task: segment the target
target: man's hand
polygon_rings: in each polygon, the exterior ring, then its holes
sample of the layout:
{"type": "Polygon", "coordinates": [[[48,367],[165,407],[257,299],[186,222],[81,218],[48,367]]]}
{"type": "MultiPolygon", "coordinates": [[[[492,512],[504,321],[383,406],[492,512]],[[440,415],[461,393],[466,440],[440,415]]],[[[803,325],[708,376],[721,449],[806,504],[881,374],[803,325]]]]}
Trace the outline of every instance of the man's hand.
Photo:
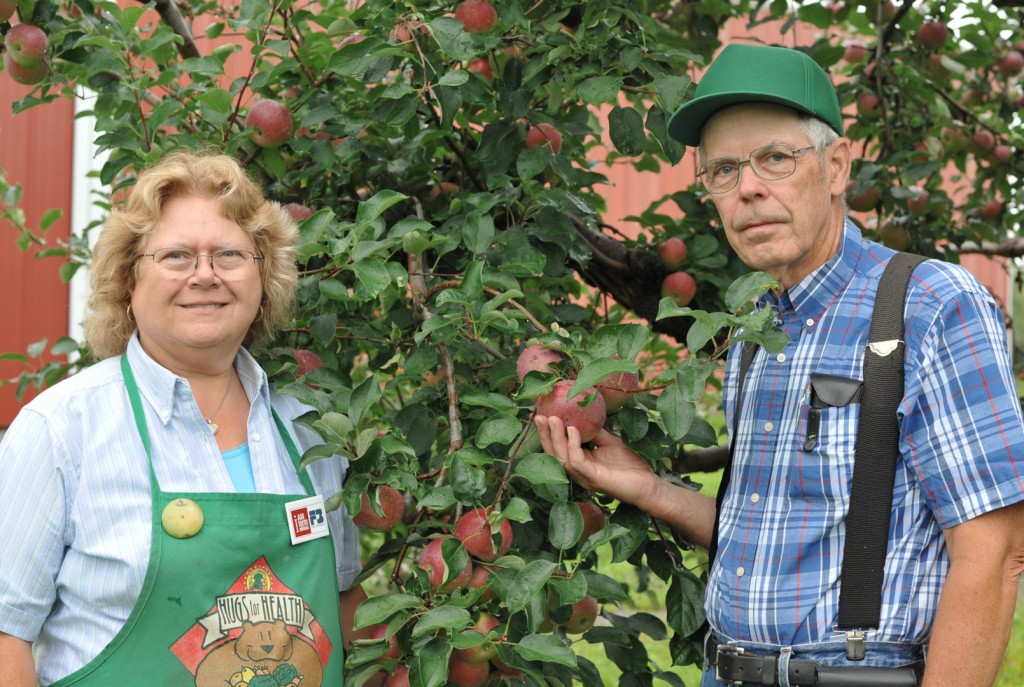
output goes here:
{"type": "Polygon", "coordinates": [[[715,514],[714,499],[669,483],[657,476],[643,458],[627,447],[617,436],[602,429],[593,442],[594,448],[585,448],[581,445],[579,432],[575,427],[567,426],[560,418],[537,415],[535,421],[540,441],[545,452],[555,457],[578,484],[584,488],[596,490],[639,508],[679,530],[692,542],[707,548],[710,543],[715,514]]]}

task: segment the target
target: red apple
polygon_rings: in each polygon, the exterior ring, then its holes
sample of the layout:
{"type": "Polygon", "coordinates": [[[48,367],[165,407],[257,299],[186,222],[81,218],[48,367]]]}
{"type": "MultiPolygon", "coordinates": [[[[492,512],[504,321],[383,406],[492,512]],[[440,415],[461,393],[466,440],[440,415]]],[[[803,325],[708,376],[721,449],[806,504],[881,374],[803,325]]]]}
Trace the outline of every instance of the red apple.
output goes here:
{"type": "Polygon", "coordinates": [[[511,526],[508,520],[498,514],[494,523],[498,527],[500,540],[496,548],[492,534],[491,509],[487,508],[475,508],[462,515],[455,524],[453,532],[470,554],[475,557],[486,562],[492,562],[507,551],[512,541],[512,533],[511,526]]]}
{"type": "Polygon", "coordinates": [[[1013,155],[1011,146],[1003,144],[998,144],[993,150],[993,157],[1000,162],[1009,162],[1013,155]]]}
{"type": "Polygon", "coordinates": [[[389,531],[401,521],[404,515],[406,506],[404,496],[395,488],[385,484],[380,484],[377,491],[377,498],[381,507],[382,515],[377,515],[372,509],[368,495],[364,492],[361,496],[361,507],[359,512],[352,517],[352,521],[357,527],[381,531],[389,531]]]}
{"type": "MultiPolygon", "coordinates": [[[[483,643],[464,649],[456,650],[455,654],[461,660],[471,664],[487,663],[498,654],[493,640],[487,639],[483,643]]],[[[501,622],[493,615],[483,612],[474,624],[472,628],[485,637],[496,627],[500,626],[501,622]]]]}
{"type": "Polygon", "coordinates": [[[990,131],[984,129],[980,129],[974,133],[971,139],[972,146],[975,153],[987,153],[993,150],[996,142],[994,134],[990,131]]]}
{"type": "Polygon", "coordinates": [[[246,120],[246,125],[252,129],[251,138],[258,145],[262,147],[278,147],[290,138],[293,131],[293,116],[286,106],[276,100],[262,99],[253,103],[246,120]]]}
{"type": "Polygon", "coordinates": [[[851,210],[859,212],[866,212],[874,209],[878,204],[881,199],[881,190],[876,186],[870,186],[857,195],[851,195],[857,183],[851,180],[846,188],[848,206],[851,210]]]}
{"type": "Polygon", "coordinates": [[[7,22],[17,9],[17,4],[16,0],[0,0],[0,22],[7,22]]]}
{"type": "Polygon", "coordinates": [[[421,553],[418,564],[421,569],[427,571],[430,582],[434,590],[449,593],[466,587],[472,575],[472,563],[468,558],[462,571],[455,575],[451,576],[446,585],[447,571],[447,566],[444,560],[442,549],[442,543],[453,538],[448,536],[430,541],[421,553]]]}
{"type": "Polygon", "coordinates": [[[39,65],[43,60],[48,44],[47,36],[43,30],[33,25],[23,23],[12,26],[6,35],[5,42],[7,53],[11,55],[12,60],[18,64],[27,67],[33,67],[39,65]]]}
{"type": "Polygon", "coordinates": [[[348,45],[355,44],[363,41],[366,37],[359,33],[352,33],[347,36],[340,41],[338,45],[339,50],[343,48],[348,45]]]}
{"type": "Polygon", "coordinates": [[[314,214],[312,210],[306,206],[298,203],[287,203],[281,207],[288,213],[292,220],[297,222],[309,217],[314,214]]]}
{"type": "Polygon", "coordinates": [[[572,605],[572,613],[569,619],[562,625],[569,634],[578,634],[588,631],[594,624],[598,614],[598,605],[596,599],[586,595],[584,598],[572,605]]]}
{"type": "Polygon", "coordinates": [[[849,40],[844,45],[844,52],[843,59],[848,63],[853,64],[865,62],[868,56],[868,48],[863,42],[856,40],[849,40]]]}
{"type": "MultiPolygon", "coordinates": [[[[878,19],[878,12],[879,4],[878,0],[868,0],[865,3],[865,10],[867,19],[873,23],[877,23],[878,19]]],[[[895,15],[897,9],[891,0],[885,0],[882,6],[882,23],[891,21],[895,15]]]]}
{"type": "Polygon", "coordinates": [[[685,261],[688,253],[688,249],[686,243],[681,239],[677,237],[671,237],[662,242],[658,247],[658,255],[663,265],[669,270],[676,270],[680,268],[685,261]]]}
{"type": "Polygon", "coordinates": [[[882,224],[878,231],[880,242],[893,249],[902,251],[908,249],[911,242],[909,233],[906,227],[895,222],[891,221],[887,221],[882,224]]]}
{"type": "Polygon", "coordinates": [[[526,144],[528,148],[535,148],[543,146],[547,146],[556,154],[560,152],[562,148],[562,134],[557,128],[550,124],[542,122],[530,127],[527,133],[526,140],[526,144]]]}
{"type": "Polygon", "coordinates": [[[693,277],[685,272],[680,271],[671,273],[664,278],[661,288],[661,296],[671,298],[679,307],[684,307],[691,302],[695,294],[697,286],[693,277]]]}
{"type": "Polygon", "coordinates": [[[491,575],[493,574],[493,570],[485,565],[478,565],[474,567],[468,586],[471,589],[485,588],[478,601],[482,603],[494,598],[495,594],[494,590],[489,587],[491,575]]]}
{"type": "Polygon", "coordinates": [[[979,212],[981,218],[990,223],[995,223],[999,218],[1002,212],[1003,204],[998,200],[991,200],[986,202],[979,212]]]}
{"type": "Polygon", "coordinates": [[[1014,76],[1020,73],[1024,67],[1024,54],[1015,50],[1011,50],[998,62],[998,70],[1005,76],[1014,76]]]}
{"type": "Polygon", "coordinates": [[[573,384],[573,380],[561,380],[556,383],[552,392],[539,398],[536,404],[537,414],[560,417],[568,426],[576,427],[580,434],[580,442],[588,442],[594,439],[603,427],[607,413],[605,403],[600,394],[593,388],[588,389],[567,400],[567,393],[573,384]]]}
{"type": "Polygon", "coordinates": [[[576,502],[583,519],[583,532],[580,539],[580,543],[585,542],[589,537],[603,529],[607,524],[607,516],[602,508],[592,501],[584,501],[582,502],[576,502]]]}
{"type": "Polygon", "coordinates": [[[929,201],[929,195],[927,191],[917,186],[913,186],[908,189],[914,194],[906,199],[907,208],[909,212],[914,215],[922,215],[927,212],[929,201]]]}
{"type": "Polygon", "coordinates": [[[489,59],[485,57],[479,57],[471,60],[467,63],[467,70],[477,74],[488,80],[493,80],[493,70],[489,59]]]}
{"type": "Polygon", "coordinates": [[[925,67],[932,76],[937,79],[943,79],[948,78],[949,73],[942,61],[942,56],[936,53],[932,53],[927,56],[925,60],[925,67]]]}
{"type": "Polygon", "coordinates": [[[388,678],[383,687],[410,687],[409,670],[408,666],[404,664],[399,664],[392,675],[388,678]]]}
{"type": "Polygon", "coordinates": [[[322,360],[317,354],[305,349],[293,349],[298,367],[296,375],[300,377],[316,369],[322,368],[324,364],[322,360]]]}
{"type": "Polygon", "coordinates": [[[381,661],[389,659],[399,659],[401,654],[398,643],[397,636],[393,635],[389,638],[386,637],[387,624],[378,624],[371,627],[370,636],[371,639],[387,640],[388,646],[388,650],[377,659],[381,661]]]}
{"type": "Polygon", "coordinates": [[[488,0],[465,0],[455,9],[454,18],[463,23],[467,32],[476,33],[488,31],[494,27],[497,22],[498,16],[496,10],[488,0]]]}
{"type": "Polygon", "coordinates": [[[481,687],[488,682],[490,667],[489,662],[477,663],[468,663],[455,654],[449,658],[448,683],[456,687],[481,687]]]}
{"type": "Polygon", "coordinates": [[[534,371],[548,373],[554,371],[553,366],[563,359],[562,354],[541,344],[532,344],[523,349],[517,360],[517,374],[521,382],[529,371],[534,371]]]}
{"type": "Polygon", "coordinates": [[[48,72],[48,63],[44,60],[34,66],[29,67],[21,65],[14,61],[10,53],[5,51],[3,57],[4,69],[13,81],[20,84],[27,85],[31,85],[36,84],[43,80],[48,72]]]}
{"type": "Polygon", "coordinates": [[[923,46],[930,49],[940,48],[944,45],[948,36],[948,28],[944,23],[937,21],[931,21],[923,24],[917,29],[917,41],[923,46]]]}
{"type": "Polygon", "coordinates": [[[605,401],[606,411],[610,413],[618,411],[631,400],[635,391],[640,388],[638,373],[621,373],[611,375],[595,386],[605,401]]]}
{"type": "Polygon", "coordinates": [[[403,45],[407,51],[413,50],[414,31],[423,34],[429,34],[429,29],[421,22],[417,20],[410,20],[408,21],[401,21],[396,24],[391,31],[388,37],[394,42],[403,45]]]}
{"type": "Polygon", "coordinates": [[[876,118],[880,116],[882,112],[880,104],[881,102],[879,97],[872,93],[862,93],[858,98],[856,102],[856,109],[859,115],[866,118],[876,118]]]}

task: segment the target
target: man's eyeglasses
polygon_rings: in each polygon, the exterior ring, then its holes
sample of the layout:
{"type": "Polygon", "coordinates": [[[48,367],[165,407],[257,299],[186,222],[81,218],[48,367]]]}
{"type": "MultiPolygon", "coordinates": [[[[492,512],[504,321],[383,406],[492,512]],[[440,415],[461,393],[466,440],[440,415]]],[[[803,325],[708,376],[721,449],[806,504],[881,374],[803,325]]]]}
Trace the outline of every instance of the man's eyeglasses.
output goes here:
{"type": "Polygon", "coordinates": [[[150,253],[141,254],[141,257],[151,257],[157,267],[168,272],[178,274],[190,274],[198,268],[199,259],[203,257],[208,258],[214,271],[223,276],[229,273],[237,273],[264,258],[246,249],[222,249],[209,254],[198,254],[192,250],[180,248],[163,248],[150,253]]]}
{"type": "Polygon", "coordinates": [[[707,190],[713,194],[721,194],[732,190],[737,185],[742,165],[747,164],[759,178],[768,181],[780,180],[790,176],[796,171],[796,155],[814,149],[815,145],[795,149],[783,144],[773,144],[753,150],[747,159],[741,160],[722,158],[709,161],[699,171],[698,176],[707,190]]]}

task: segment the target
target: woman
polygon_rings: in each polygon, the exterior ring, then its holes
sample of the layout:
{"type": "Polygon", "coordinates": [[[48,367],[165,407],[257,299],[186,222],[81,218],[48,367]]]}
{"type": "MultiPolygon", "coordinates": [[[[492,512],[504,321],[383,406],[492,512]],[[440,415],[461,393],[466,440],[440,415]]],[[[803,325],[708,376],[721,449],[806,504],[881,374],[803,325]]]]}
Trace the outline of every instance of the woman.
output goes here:
{"type": "Polygon", "coordinates": [[[296,468],[302,452],[319,441],[317,435],[292,421],[308,409],[271,391],[266,376],[243,346],[287,322],[297,280],[295,254],[296,226],[276,203],[268,202],[237,162],[227,156],[175,153],[141,174],[125,206],[112,212],[96,244],[85,338],[99,362],[44,392],[19,413],[0,446],[0,660],[5,685],[218,685],[342,685],[342,625],[350,630],[354,609],[365,596],[358,586],[346,591],[359,571],[357,532],[344,512],[325,513],[322,500],[342,488],[343,460],[318,461],[303,471],[296,468]]]}

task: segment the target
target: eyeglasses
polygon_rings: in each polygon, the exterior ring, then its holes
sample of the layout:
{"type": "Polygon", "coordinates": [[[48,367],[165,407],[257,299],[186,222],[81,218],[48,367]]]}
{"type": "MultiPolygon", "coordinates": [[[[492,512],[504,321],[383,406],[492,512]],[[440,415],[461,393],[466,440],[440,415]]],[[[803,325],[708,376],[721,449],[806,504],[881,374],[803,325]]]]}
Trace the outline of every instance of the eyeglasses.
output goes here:
{"type": "Polygon", "coordinates": [[[198,254],[192,250],[180,248],[162,248],[150,253],[141,254],[141,257],[151,257],[157,267],[168,272],[178,274],[189,274],[198,268],[198,262],[201,257],[209,258],[211,266],[219,275],[223,276],[229,273],[236,273],[265,258],[245,249],[222,249],[209,254],[198,254]]]}
{"type": "Polygon", "coordinates": [[[722,194],[730,191],[737,185],[742,165],[747,164],[760,179],[767,181],[781,180],[790,176],[796,171],[796,155],[814,149],[813,145],[797,149],[781,144],[773,144],[753,150],[747,159],[739,160],[724,158],[711,160],[702,167],[698,175],[706,189],[713,194],[722,194]]]}

